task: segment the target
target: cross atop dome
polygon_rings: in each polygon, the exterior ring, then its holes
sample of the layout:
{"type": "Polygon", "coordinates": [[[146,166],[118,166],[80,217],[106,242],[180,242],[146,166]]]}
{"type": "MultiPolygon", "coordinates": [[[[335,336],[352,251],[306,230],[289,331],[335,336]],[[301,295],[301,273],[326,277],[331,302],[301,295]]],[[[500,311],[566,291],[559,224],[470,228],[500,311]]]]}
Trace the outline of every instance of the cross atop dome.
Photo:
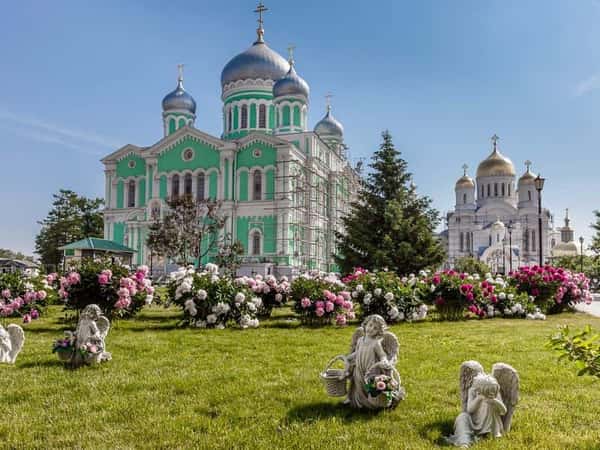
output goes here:
{"type": "Polygon", "coordinates": [[[288,61],[290,65],[293,65],[294,63],[294,59],[293,57],[294,51],[296,47],[294,44],[290,44],[287,48],[288,52],[288,61]]]}
{"type": "Polygon", "coordinates": [[[468,166],[465,162],[465,164],[463,164],[462,168],[464,172],[464,176],[467,176],[467,172],[468,166]]]}
{"type": "Polygon", "coordinates": [[[499,135],[498,137],[495,133],[491,138],[491,139],[493,146],[493,150],[496,151],[497,149],[497,141],[500,140],[499,135]]]}
{"type": "Polygon", "coordinates": [[[333,94],[329,93],[328,92],[325,96],[326,102],[326,107],[328,113],[331,109],[331,99],[333,96],[333,94]]]}
{"type": "Polygon", "coordinates": [[[257,42],[261,42],[260,43],[264,42],[264,32],[263,23],[264,25],[263,17],[263,13],[267,11],[269,11],[268,10],[262,2],[263,1],[259,1],[259,3],[254,11],[256,13],[258,13],[259,17],[257,21],[258,21],[259,26],[257,30],[257,42]]]}
{"type": "Polygon", "coordinates": [[[178,81],[181,82],[183,81],[183,74],[184,64],[179,64],[177,65],[178,71],[178,81]]]}

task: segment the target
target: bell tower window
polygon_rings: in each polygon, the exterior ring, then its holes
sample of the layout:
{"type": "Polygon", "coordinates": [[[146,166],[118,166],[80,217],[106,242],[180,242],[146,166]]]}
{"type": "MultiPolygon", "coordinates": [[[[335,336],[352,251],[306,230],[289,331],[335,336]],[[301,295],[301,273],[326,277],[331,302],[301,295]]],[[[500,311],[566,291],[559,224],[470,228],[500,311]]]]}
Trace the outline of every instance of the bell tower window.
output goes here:
{"type": "Polygon", "coordinates": [[[266,128],[266,105],[264,104],[260,104],[259,107],[259,128],[263,128],[262,129],[266,128]]]}
{"type": "Polygon", "coordinates": [[[242,105],[241,110],[241,129],[244,129],[248,128],[248,106],[246,105],[242,105]]]}

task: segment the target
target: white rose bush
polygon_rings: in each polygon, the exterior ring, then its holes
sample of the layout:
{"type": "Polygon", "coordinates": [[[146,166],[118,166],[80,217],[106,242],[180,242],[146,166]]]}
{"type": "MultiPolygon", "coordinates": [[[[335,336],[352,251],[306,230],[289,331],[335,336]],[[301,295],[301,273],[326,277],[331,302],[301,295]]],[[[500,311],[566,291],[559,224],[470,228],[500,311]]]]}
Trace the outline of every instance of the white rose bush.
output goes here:
{"type": "Polygon", "coordinates": [[[170,302],[177,304],[183,309],[184,315],[181,325],[202,328],[213,328],[222,329],[235,324],[241,328],[256,328],[260,325],[257,316],[259,310],[262,306],[262,299],[256,295],[243,283],[236,283],[230,277],[219,276],[218,267],[213,264],[207,264],[203,271],[196,271],[194,267],[181,268],[171,274],[171,280],[167,286],[170,302]]]}

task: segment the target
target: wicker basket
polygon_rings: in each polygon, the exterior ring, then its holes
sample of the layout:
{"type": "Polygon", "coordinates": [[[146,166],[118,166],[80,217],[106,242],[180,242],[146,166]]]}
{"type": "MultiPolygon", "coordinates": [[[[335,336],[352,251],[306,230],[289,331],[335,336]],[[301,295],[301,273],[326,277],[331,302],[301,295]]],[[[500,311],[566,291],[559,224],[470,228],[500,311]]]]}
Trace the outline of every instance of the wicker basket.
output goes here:
{"type": "Polygon", "coordinates": [[[334,369],[330,367],[337,361],[340,360],[346,363],[346,359],[342,354],[333,358],[327,365],[324,371],[320,375],[321,380],[325,387],[327,394],[332,397],[341,397],[347,395],[347,377],[344,369],[334,369]]]}

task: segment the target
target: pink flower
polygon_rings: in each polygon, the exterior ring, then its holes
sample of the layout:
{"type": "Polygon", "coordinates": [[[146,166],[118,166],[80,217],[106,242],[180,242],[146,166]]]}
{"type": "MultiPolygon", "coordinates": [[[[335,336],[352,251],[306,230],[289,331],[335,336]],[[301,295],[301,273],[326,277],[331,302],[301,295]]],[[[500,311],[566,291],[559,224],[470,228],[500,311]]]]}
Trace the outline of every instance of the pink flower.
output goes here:
{"type": "Polygon", "coordinates": [[[335,297],[334,303],[339,306],[343,305],[345,300],[343,296],[339,295],[335,297]]]}
{"type": "Polygon", "coordinates": [[[139,282],[143,282],[143,281],[145,278],[145,274],[143,272],[139,271],[138,270],[135,274],[135,279],[139,282]]]}
{"type": "Polygon", "coordinates": [[[436,285],[440,284],[441,280],[441,277],[437,274],[432,278],[432,282],[435,286],[436,285]]]}
{"type": "Polygon", "coordinates": [[[315,310],[315,314],[319,317],[322,317],[323,316],[325,312],[324,309],[320,308],[318,308],[315,310]]]}
{"type": "Polygon", "coordinates": [[[113,274],[112,275],[112,271],[109,269],[105,269],[100,273],[107,275],[108,278],[111,279],[113,274]]]}
{"type": "Polygon", "coordinates": [[[301,306],[306,309],[307,308],[311,306],[311,300],[305,297],[301,301],[301,306]]]}
{"type": "Polygon", "coordinates": [[[123,287],[118,290],[118,296],[122,298],[129,297],[130,293],[129,289],[125,288],[127,287],[123,287]]]}
{"type": "Polygon", "coordinates": [[[93,353],[97,353],[98,351],[98,350],[97,346],[92,344],[91,346],[90,344],[88,348],[89,352],[93,353]]]}
{"type": "Polygon", "coordinates": [[[144,275],[148,275],[149,271],[149,267],[146,265],[142,265],[137,268],[137,272],[140,272],[144,274],[144,275]]]}
{"type": "Polygon", "coordinates": [[[11,297],[11,291],[8,289],[4,289],[3,291],[2,289],[1,296],[7,299],[11,297]]]}
{"type": "Polygon", "coordinates": [[[42,301],[46,299],[47,298],[47,294],[46,291],[42,290],[39,290],[36,295],[38,300],[42,300],[42,301]]]}
{"type": "Polygon", "coordinates": [[[340,326],[342,326],[346,325],[346,316],[343,314],[338,314],[336,317],[336,324],[340,326]]]}
{"type": "Polygon", "coordinates": [[[36,299],[36,293],[32,291],[27,291],[24,295],[23,299],[26,304],[27,304],[36,299]]]}
{"type": "Polygon", "coordinates": [[[58,292],[59,296],[64,299],[66,299],[68,296],[68,292],[62,288],[60,288],[58,292]]]}
{"type": "Polygon", "coordinates": [[[468,292],[466,296],[467,300],[472,301],[474,300],[474,294],[472,292],[468,292]]]}
{"type": "Polygon", "coordinates": [[[48,275],[47,274],[46,281],[50,284],[52,284],[57,279],[58,275],[56,273],[52,273],[48,275]]]}
{"type": "Polygon", "coordinates": [[[31,317],[29,314],[25,314],[23,317],[23,323],[28,324],[26,323],[30,323],[32,318],[31,317]]]}
{"type": "Polygon", "coordinates": [[[356,316],[355,317],[355,312],[353,311],[349,311],[346,315],[348,320],[354,320],[356,316]]]}
{"type": "Polygon", "coordinates": [[[70,272],[67,276],[67,282],[71,285],[77,284],[79,283],[81,278],[80,277],[79,273],[72,271],[74,272],[70,272]]]}
{"type": "Polygon", "coordinates": [[[378,390],[382,391],[386,389],[386,383],[382,381],[378,381],[376,385],[377,390],[378,390]]]}
{"type": "Polygon", "coordinates": [[[30,314],[32,319],[38,319],[39,317],[39,312],[37,310],[33,309],[30,314]]]}
{"type": "Polygon", "coordinates": [[[348,301],[345,301],[342,306],[345,310],[349,311],[353,309],[353,305],[352,302],[348,301]]]}
{"type": "Polygon", "coordinates": [[[327,312],[331,312],[333,311],[335,307],[334,303],[327,301],[325,304],[325,311],[327,312]]]}
{"type": "Polygon", "coordinates": [[[107,274],[103,273],[102,273],[98,275],[98,282],[100,285],[104,285],[109,284],[109,278],[107,274]]]}
{"type": "Polygon", "coordinates": [[[155,290],[153,286],[147,286],[146,288],[146,292],[151,295],[153,294],[155,290]]]}
{"type": "Polygon", "coordinates": [[[322,301],[316,301],[315,303],[315,307],[318,309],[324,309],[325,305],[326,304],[322,301]]]}
{"type": "Polygon", "coordinates": [[[435,304],[439,306],[443,305],[445,303],[444,299],[440,296],[441,297],[437,297],[435,301],[435,304]]]}
{"type": "Polygon", "coordinates": [[[346,291],[341,291],[340,294],[346,301],[350,300],[351,296],[350,292],[346,291]]]}

